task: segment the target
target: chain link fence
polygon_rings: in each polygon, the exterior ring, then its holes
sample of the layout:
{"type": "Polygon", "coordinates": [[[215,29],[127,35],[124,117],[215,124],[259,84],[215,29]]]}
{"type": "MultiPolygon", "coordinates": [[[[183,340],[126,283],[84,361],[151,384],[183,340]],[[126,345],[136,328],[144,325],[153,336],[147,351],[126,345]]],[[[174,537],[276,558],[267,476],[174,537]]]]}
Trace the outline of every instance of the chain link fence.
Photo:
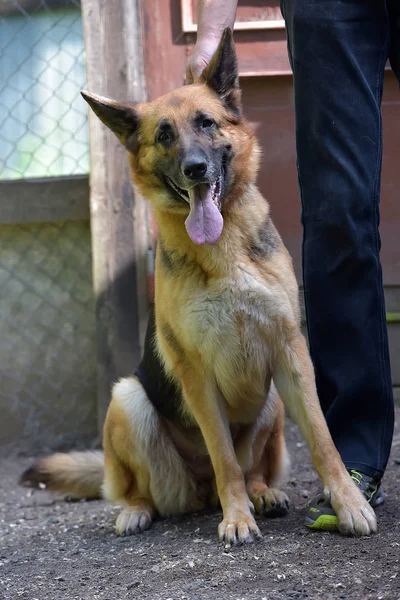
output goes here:
{"type": "Polygon", "coordinates": [[[84,222],[56,223],[0,226],[0,290],[0,311],[1,319],[0,360],[1,382],[0,400],[1,412],[0,433],[3,450],[15,447],[41,451],[51,447],[63,447],[93,439],[96,434],[95,310],[90,278],[91,260],[89,224],[84,222]]]}
{"type": "MultiPolygon", "coordinates": [[[[90,225],[88,221],[55,221],[50,216],[46,223],[0,223],[0,453],[27,451],[33,453],[90,442],[96,438],[96,370],[95,309],[92,289],[90,225]]],[[[78,92],[85,86],[85,58],[80,3],[75,0],[0,0],[0,202],[8,192],[10,179],[48,178],[89,173],[89,158],[86,104],[78,92]]]]}
{"type": "Polygon", "coordinates": [[[84,46],[80,6],[78,0],[0,0],[0,179],[55,176],[87,173],[89,166],[87,120],[86,105],[78,93],[85,85],[85,69],[84,46]]]}

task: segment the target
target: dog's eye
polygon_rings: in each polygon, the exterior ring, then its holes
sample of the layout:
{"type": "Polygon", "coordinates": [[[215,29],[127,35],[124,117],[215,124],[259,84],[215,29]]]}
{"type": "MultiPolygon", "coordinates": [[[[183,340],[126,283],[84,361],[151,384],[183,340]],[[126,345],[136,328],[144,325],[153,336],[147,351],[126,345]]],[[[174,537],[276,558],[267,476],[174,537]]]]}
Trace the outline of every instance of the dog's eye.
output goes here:
{"type": "Polygon", "coordinates": [[[158,136],[158,142],[163,143],[168,143],[170,140],[170,135],[166,132],[161,132],[158,136]]]}
{"type": "Polygon", "coordinates": [[[208,118],[207,118],[202,121],[201,125],[203,129],[209,129],[213,127],[214,127],[215,123],[214,121],[208,118]]]}

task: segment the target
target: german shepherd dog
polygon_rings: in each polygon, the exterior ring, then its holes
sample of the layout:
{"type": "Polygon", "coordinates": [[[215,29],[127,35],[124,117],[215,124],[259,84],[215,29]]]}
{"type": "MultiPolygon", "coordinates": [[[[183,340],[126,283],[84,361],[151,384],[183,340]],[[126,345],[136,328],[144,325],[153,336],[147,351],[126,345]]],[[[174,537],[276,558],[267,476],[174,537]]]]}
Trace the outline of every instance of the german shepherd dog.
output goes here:
{"type": "Polygon", "coordinates": [[[42,481],[48,488],[79,497],[103,497],[124,506],[115,523],[119,535],[137,534],[147,529],[155,517],[195,511],[221,503],[224,516],[217,532],[225,545],[248,542],[261,535],[252,511],[267,516],[280,516],[288,511],[288,496],[277,488],[287,463],[282,398],[310,447],[313,462],[338,517],[340,531],[345,534],[369,535],[377,529],[375,513],[351,480],[332,441],[319,404],[312,365],[305,340],[301,333],[298,291],[291,260],[271,220],[268,204],[255,185],[260,153],[257,141],[242,116],[236,53],[231,30],[226,29],[214,57],[199,80],[147,104],[122,103],[82,91],[82,95],[102,122],[109,127],[128,150],[132,179],[144,197],[151,202],[159,229],[155,279],[155,310],[150,319],[143,359],[135,374],[116,383],[104,427],[104,453],[57,454],[38,461],[21,476],[21,482],[35,487],[42,481]]]}

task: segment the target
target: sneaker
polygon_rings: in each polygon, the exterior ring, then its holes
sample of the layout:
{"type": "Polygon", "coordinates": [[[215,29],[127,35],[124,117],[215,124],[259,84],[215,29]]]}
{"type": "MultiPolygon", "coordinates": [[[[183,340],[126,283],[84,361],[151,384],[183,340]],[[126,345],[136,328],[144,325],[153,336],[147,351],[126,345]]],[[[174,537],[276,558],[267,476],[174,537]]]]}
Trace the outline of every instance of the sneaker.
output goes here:
{"type": "MultiPolygon", "coordinates": [[[[338,522],[337,517],[330,503],[330,500],[321,493],[314,497],[308,506],[305,520],[305,524],[308,528],[329,531],[338,530],[338,522]]],[[[361,473],[355,470],[350,470],[349,474],[364,495],[369,504],[374,508],[382,504],[386,498],[382,488],[381,481],[361,473]]]]}

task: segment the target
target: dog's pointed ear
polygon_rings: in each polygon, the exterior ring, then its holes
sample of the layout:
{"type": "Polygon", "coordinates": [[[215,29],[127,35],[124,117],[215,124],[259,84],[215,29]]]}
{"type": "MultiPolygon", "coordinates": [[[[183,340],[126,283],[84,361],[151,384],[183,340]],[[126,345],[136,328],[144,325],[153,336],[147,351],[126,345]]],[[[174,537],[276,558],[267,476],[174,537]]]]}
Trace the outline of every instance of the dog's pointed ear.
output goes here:
{"type": "Polygon", "coordinates": [[[241,112],[241,96],[239,84],[238,65],[237,57],[234,42],[232,29],[226,28],[223,32],[219,45],[214,55],[209,64],[203,72],[201,78],[206,84],[216,92],[229,110],[240,116],[241,112]]]}
{"type": "Polygon", "coordinates": [[[82,96],[102,122],[113,131],[123,145],[129,150],[134,150],[136,146],[136,135],[139,125],[139,114],[134,105],[127,103],[123,103],[85,91],[81,91],[82,96]]]}

